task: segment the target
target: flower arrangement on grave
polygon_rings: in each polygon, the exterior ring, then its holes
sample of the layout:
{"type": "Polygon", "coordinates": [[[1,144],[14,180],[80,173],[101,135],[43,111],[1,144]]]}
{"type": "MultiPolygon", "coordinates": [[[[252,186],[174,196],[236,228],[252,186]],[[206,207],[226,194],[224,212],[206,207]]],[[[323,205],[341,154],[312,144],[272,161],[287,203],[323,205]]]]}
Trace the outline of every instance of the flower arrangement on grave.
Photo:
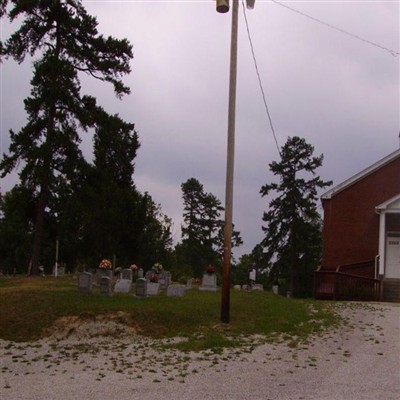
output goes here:
{"type": "Polygon", "coordinates": [[[131,270],[133,271],[137,271],[138,270],[138,266],[136,264],[132,264],[130,267],[131,270]]]}
{"type": "Polygon", "coordinates": [[[216,267],[210,264],[207,267],[205,272],[210,275],[215,274],[216,272],[216,267]]]}
{"type": "Polygon", "coordinates": [[[156,272],[158,275],[163,269],[163,268],[162,264],[158,263],[155,263],[152,268],[152,270],[156,272]]]}
{"type": "Polygon", "coordinates": [[[105,259],[104,259],[100,262],[99,267],[101,269],[111,269],[112,265],[110,261],[111,260],[105,259]]]}
{"type": "Polygon", "coordinates": [[[154,283],[158,283],[158,276],[156,274],[152,274],[149,279],[150,282],[154,283]]]}

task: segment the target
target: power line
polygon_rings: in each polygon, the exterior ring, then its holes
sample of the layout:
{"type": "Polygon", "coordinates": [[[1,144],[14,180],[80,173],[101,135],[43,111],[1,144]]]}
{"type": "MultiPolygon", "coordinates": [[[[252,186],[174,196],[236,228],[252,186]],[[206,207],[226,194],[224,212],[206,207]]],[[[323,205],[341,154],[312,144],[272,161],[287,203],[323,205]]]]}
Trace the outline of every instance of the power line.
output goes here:
{"type": "Polygon", "coordinates": [[[271,129],[280,158],[281,156],[280,149],[275,132],[268,106],[265,94],[260,76],[258,68],[257,60],[256,59],[253,45],[251,36],[247,19],[246,10],[244,3],[244,0],[242,0],[243,11],[246,27],[250,45],[254,63],[257,76],[264,104],[268,118],[271,129]]]}
{"type": "Polygon", "coordinates": [[[388,48],[376,43],[363,38],[350,32],[316,18],[296,9],[291,7],[276,0],[269,0],[272,2],[300,15],[305,17],[313,21],[328,27],[339,32],[358,40],[386,51],[389,52],[392,56],[396,57],[400,55],[400,53],[394,50],[388,48]]]}

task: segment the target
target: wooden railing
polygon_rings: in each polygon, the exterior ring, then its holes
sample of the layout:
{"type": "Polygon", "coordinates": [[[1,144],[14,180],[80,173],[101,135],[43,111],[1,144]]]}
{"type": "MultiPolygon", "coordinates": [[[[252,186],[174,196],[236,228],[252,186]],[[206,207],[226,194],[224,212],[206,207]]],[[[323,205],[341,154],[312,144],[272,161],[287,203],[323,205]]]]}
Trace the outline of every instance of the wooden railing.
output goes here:
{"type": "MultiPolygon", "coordinates": [[[[357,266],[366,274],[366,267],[371,265],[369,261],[367,262],[353,264],[346,266],[341,266],[335,270],[325,270],[320,267],[314,274],[314,298],[319,299],[346,300],[380,301],[381,293],[380,287],[381,281],[372,277],[357,275],[353,273],[341,272],[339,271],[349,271],[353,272],[357,266]]],[[[374,266],[374,261],[372,261],[372,266],[374,266]]]]}
{"type": "Polygon", "coordinates": [[[353,275],[362,276],[370,278],[374,278],[375,276],[375,260],[366,260],[368,261],[364,261],[355,263],[340,265],[336,270],[336,271],[353,275]]]}

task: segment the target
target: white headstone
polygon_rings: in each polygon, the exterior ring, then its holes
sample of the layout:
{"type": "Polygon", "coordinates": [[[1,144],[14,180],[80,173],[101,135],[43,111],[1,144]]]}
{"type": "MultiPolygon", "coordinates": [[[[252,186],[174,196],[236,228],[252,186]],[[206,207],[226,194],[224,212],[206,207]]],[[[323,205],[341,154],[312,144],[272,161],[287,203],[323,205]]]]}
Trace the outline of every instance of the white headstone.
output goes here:
{"type": "Polygon", "coordinates": [[[205,273],[203,276],[201,288],[200,286],[199,290],[204,291],[217,291],[217,283],[216,274],[209,274],[205,273]]]}
{"type": "Polygon", "coordinates": [[[251,281],[255,281],[256,279],[256,269],[255,271],[254,269],[250,271],[249,278],[251,281]]]}
{"type": "Polygon", "coordinates": [[[129,279],[118,279],[115,285],[114,290],[115,293],[128,293],[131,291],[132,285],[132,281],[129,279]]]}
{"type": "Polygon", "coordinates": [[[159,283],[151,282],[147,281],[147,295],[152,296],[154,296],[159,295],[160,291],[160,285],[159,283]]]}
{"type": "Polygon", "coordinates": [[[188,278],[186,285],[186,289],[192,289],[193,285],[193,278],[189,279],[188,278]]]}
{"type": "Polygon", "coordinates": [[[185,287],[184,285],[176,284],[171,284],[173,285],[169,285],[167,289],[167,296],[171,297],[175,296],[176,297],[183,297],[185,294],[185,287]]]}

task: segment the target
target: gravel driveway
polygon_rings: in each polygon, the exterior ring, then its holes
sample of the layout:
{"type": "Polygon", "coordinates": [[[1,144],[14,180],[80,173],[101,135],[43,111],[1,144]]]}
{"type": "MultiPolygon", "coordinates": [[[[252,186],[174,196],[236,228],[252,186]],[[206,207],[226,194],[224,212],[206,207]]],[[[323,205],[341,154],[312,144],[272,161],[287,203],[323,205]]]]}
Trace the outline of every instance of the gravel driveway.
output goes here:
{"type": "MultiPolygon", "coordinates": [[[[202,399],[325,400],[396,400],[400,399],[400,304],[380,303],[337,303],[336,308],[344,319],[344,324],[335,331],[316,336],[295,348],[291,348],[287,343],[265,344],[227,351],[220,355],[209,352],[185,354],[172,350],[157,351],[153,348],[156,344],[137,337],[115,340],[101,336],[83,340],[83,334],[65,339],[55,337],[33,343],[25,344],[0,341],[1,372],[0,395],[1,400],[69,399],[142,400],[180,399],[195,400],[202,399]]],[[[105,325],[95,329],[108,330],[116,328],[105,325]]]]}

